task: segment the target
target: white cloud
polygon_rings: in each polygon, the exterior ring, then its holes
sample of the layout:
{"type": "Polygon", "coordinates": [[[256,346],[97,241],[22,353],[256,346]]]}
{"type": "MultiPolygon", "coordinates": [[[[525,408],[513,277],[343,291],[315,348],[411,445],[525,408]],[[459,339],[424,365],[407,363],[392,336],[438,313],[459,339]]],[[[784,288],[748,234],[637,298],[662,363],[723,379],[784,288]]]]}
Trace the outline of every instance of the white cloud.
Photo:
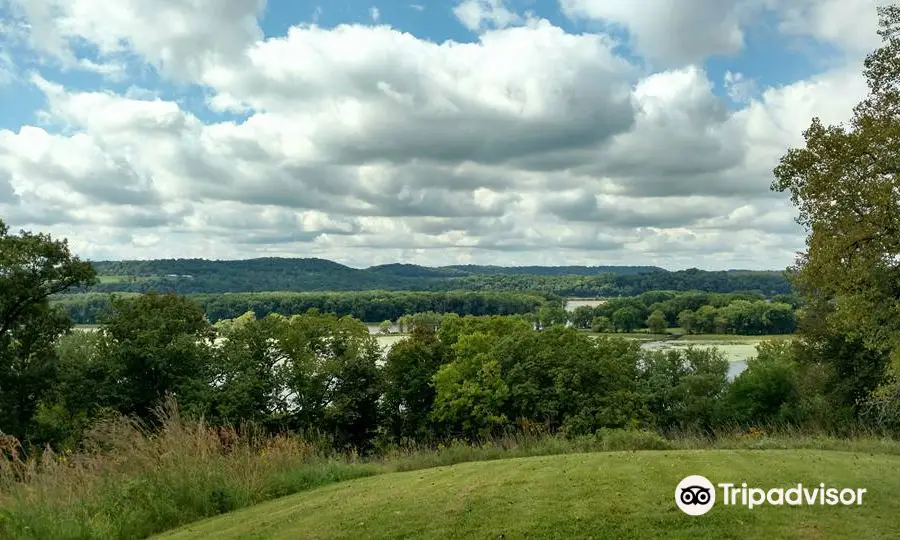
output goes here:
{"type": "Polygon", "coordinates": [[[490,27],[501,29],[522,22],[522,17],[508,9],[505,5],[504,0],[465,0],[454,8],[454,13],[463,25],[470,30],[477,31],[490,27]]]}
{"type": "Polygon", "coordinates": [[[194,78],[208,64],[241,54],[246,47],[262,37],[257,18],[264,6],[265,0],[119,0],[115,2],[96,0],[9,0],[14,10],[25,17],[30,27],[29,40],[36,50],[62,61],[67,65],[78,65],[89,70],[103,72],[114,68],[78,62],[72,50],[73,44],[81,40],[96,46],[102,58],[117,59],[131,52],[137,53],[166,74],[182,79],[194,78]]]}
{"type": "Polygon", "coordinates": [[[714,54],[736,53],[744,47],[744,37],[741,25],[745,10],[754,0],[559,0],[564,13],[572,18],[601,20],[626,27],[632,36],[636,50],[651,59],[670,65],[696,62],[714,54]]]}
{"type": "Polygon", "coordinates": [[[372,21],[378,23],[380,20],[380,12],[378,8],[374,6],[370,8],[370,17],[372,21]]]}
{"type": "Polygon", "coordinates": [[[809,36],[837,46],[851,55],[865,54],[880,45],[880,37],[873,31],[877,25],[876,7],[892,4],[894,0],[792,0],[785,2],[777,2],[773,5],[781,12],[780,29],[787,33],[804,36],[809,36]]]}
{"type": "Polygon", "coordinates": [[[747,78],[743,73],[737,72],[726,71],[723,82],[730,98],[734,101],[740,103],[747,103],[751,98],[757,94],[757,88],[756,81],[747,78]]]}
{"type": "MultiPolygon", "coordinates": [[[[571,0],[563,4],[572,17],[602,18],[628,27],[639,51],[672,66],[647,74],[614,53],[614,41],[599,33],[570,34],[542,19],[517,20],[501,2],[463,2],[455,14],[479,35],[472,43],[434,43],[383,25],[293,26],[284,36],[262,39],[257,20],[262,4],[254,0],[227,0],[210,12],[210,0],[128,0],[102,9],[92,0],[15,0],[34,24],[28,38],[41,53],[80,62],[70,45],[82,39],[102,52],[97,66],[141,58],[169,77],[201,86],[217,109],[245,111],[246,121],[205,121],[150,88],[132,88],[125,92],[74,90],[37,75],[30,80],[47,98],[45,125],[0,131],[0,213],[11,225],[32,227],[71,238],[73,248],[89,257],[197,256],[227,258],[259,255],[320,256],[362,266],[400,260],[430,264],[473,262],[533,264],[657,264],[668,267],[784,267],[803,242],[788,202],[768,190],[772,168],[788,146],[798,144],[813,115],[840,122],[865,92],[858,59],[803,82],[754,90],[750,78],[730,71],[724,82],[741,108],[728,109],[704,70],[689,63],[710,54],[739,50],[747,3],[688,0],[679,12],[662,0],[655,0],[665,18],[631,2],[571,0]],[[684,13],[709,8],[695,21],[684,13]]],[[[830,25],[816,23],[809,31],[829,40],[830,25]]]]}

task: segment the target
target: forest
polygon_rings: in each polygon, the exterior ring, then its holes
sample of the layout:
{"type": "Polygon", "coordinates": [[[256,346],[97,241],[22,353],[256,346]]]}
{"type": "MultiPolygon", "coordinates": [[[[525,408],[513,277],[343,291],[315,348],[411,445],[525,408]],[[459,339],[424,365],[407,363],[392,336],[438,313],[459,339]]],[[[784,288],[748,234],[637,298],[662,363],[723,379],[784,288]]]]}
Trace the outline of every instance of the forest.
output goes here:
{"type": "MultiPolygon", "coordinates": [[[[562,305],[561,299],[532,294],[513,292],[476,292],[472,291],[432,292],[355,291],[351,292],[270,292],[248,293],[196,294],[185,295],[190,301],[200,307],[209,321],[214,323],[222,319],[230,319],[251,311],[262,317],[273,313],[287,316],[304,313],[311,309],[343,316],[349,316],[364,322],[375,323],[385,320],[395,320],[404,315],[430,311],[463,315],[499,315],[532,313],[545,304],[562,305]]],[[[75,324],[97,324],[110,309],[112,296],[127,298],[136,297],[138,293],[84,293],[57,296],[52,304],[60,307],[75,324]]]]}
{"type": "Polygon", "coordinates": [[[358,291],[380,290],[434,292],[461,291],[518,291],[574,297],[631,296],[653,290],[700,290],[714,292],[756,291],[766,295],[790,293],[790,283],[781,271],[708,271],[693,269],[670,272],[656,267],[597,266],[517,267],[476,266],[472,265],[432,268],[406,264],[396,264],[357,269],[322,259],[265,258],[234,261],[213,261],[197,259],[92,262],[100,279],[93,285],[75,288],[68,292],[174,292],[179,294],[289,291],[293,292],[358,291]]]}

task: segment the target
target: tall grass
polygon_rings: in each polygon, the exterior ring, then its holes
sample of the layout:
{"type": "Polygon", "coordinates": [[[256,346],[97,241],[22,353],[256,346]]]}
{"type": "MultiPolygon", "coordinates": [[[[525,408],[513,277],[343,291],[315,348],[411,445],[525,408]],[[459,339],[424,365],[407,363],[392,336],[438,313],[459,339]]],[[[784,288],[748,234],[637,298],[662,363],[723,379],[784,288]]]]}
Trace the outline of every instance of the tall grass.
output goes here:
{"type": "Polygon", "coordinates": [[[412,444],[382,449],[378,456],[363,459],[355,455],[335,455],[325,441],[308,440],[286,435],[269,436],[253,428],[216,428],[199,421],[182,419],[171,401],[159,411],[159,423],[153,431],[132,421],[117,418],[97,425],[77,452],[47,452],[24,458],[20,448],[8,438],[0,449],[0,538],[80,539],[141,538],[197,520],[292,493],[343,480],[386,472],[412,470],[470,461],[594,451],[677,450],[712,448],[774,449],[802,448],[900,454],[900,441],[864,433],[848,438],[799,431],[754,429],[707,435],[683,433],[665,438],[655,432],[624,430],[602,430],[595,435],[569,439],[548,435],[538,428],[526,428],[503,437],[474,443],[455,441],[427,448],[412,444]]]}
{"type": "Polygon", "coordinates": [[[0,538],[142,538],[175,526],[323,484],[374,474],[380,470],[376,464],[362,463],[350,456],[333,457],[321,446],[288,436],[266,436],[252,428],[214,428],[198,421],[182,421],[175,406],[169,403],[159,414],[160,424],[154,432],[128,419],[108,420],[96,426],[88,435],[85,446],[76,453],[44,451],[37,457],[22,458],[21,448],[7,441],[0,462],[0,538]]]}

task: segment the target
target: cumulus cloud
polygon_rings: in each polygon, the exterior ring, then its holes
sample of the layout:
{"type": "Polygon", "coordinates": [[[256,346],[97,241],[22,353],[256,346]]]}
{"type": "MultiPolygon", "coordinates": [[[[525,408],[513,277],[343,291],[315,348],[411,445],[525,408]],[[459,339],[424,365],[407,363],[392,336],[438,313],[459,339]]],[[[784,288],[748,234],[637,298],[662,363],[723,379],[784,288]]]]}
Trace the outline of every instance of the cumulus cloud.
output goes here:
{"type": "Polygon", "coordinates": [[[891,0],[791,0],[786,2],[772,4],[781,14],[779,26],[782,31],[795,35],[812,37],[832,44],[852,55],[866,54],[880,44],[880,38],[876,33],[877,19],[876,6],[884,6],[895,3],[891,0]]]}
{"type": "Polygon", "coordinates": [[[509,10],[503,0],[465,0],[454,8],[454,14],[465,27],[472,31],[477,31],[486,27],[503,28],[522,22],[522,17],[516,13],[509,10]]]}
{"type": "Polygon", "coordinates": [[[637,1],[627,0],[559,0],[563,12],[572,18],[600,20],[625,27],[629,31],[638,52],[654,60],[667,64],[689,63],[698,61],[713,54],[735,53],[744,47],[744,34],[742,28],[742,17],[753,0],[654,0],[637,1]]]}
{"type": "Polygon", "coordinates": [[[116,70],[106,63],[86,63],[76,59],[74,48],[81,41],[95,46],[104,60],[137,54],[164,73],[185,80],[195,77],[208,65],[229,57],[240,56],[247,46],[263,36],[257,21],[265,5],[265,0],[120,0],[112,3],[99,0],[9,0],[14,13],[25,19],[30,29],[28,40],[36,50],[69,65],[79,65],[99,71],[116,70]]]}
{"type": "Polygon", "coordinates": [[[730,98],[735,102],[744,103],[748,102],[757,92],[756,82],[752,79],[747,78],[744,74],[737,72],[726,71],[723,82],[730,98]]]}
{"type": "MultiPolygon", "coordinates": [[[[470,42],[434,42],[390,26],[297,24],[280,36],[263,37],[258,19],[264,8],[260,0],[210,0],[129,0],[99,7],[95,0],[13,0],[17,16],[30,25],[27,40],[35,51],[62,62],[154,66],[165,79],[201,88],[214,112],[240,114],[240,120],[224,120],[190,109],[151,87],[75,89],[48,75],[34,75],[29,82],[47,98],[38,124],[0,130],[0,212],[8,222],[70,237],[75,251],[94,258],[175,257],[320,256],[360,266],[389,262],[539,264],[656,264],[667,267],[783,267],[803,244],[790,204],[768,189],[772,168],[788,146],[799,144],[813,114],[841,122],[866,90],[857,59],[811,78],[776,88],[755,88],[750,76],[729,71],[723,82],[735,103],[729,106],[698,62],[709,55],[736,52],[745,47],[744,30],[752,14],[770,10],[785,34],[800,35],[790,21],[819,12],[808,0],[770,5],[770,0],[620,2],[616,0],[562,0],[559,5],[569,17],[602,21],[626,27],[637,53],[661,66],[652,70],[618,54],[616,41],[602,32],[570,33],[540,17],[519,18],[500,0],[468,0],[455,7],[455,17],[476,33],[470,42]],[[90,43],[99,54],[82,58],[75,44],[90,43]]],[[[864,37],[838,36],[827,13],[804,34],[848,47],[866,47],[864,37]]]]}

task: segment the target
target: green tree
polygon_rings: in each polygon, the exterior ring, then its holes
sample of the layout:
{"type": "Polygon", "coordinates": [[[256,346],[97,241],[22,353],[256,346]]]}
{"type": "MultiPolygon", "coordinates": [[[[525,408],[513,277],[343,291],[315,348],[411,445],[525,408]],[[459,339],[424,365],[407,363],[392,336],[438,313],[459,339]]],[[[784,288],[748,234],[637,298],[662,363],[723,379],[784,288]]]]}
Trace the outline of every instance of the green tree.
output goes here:
{"type": "Polygon", "coordinates": [[[258,320],[251,314],[236,319],[237,324],[226,325],[220,334],[222,342],[213,355],[214,384],[209,405],[209,414],[217,423],[252,421],[279,427],[288,408],[283,398],[284,383],[280,379],[277,367],[284,357],[275,343],[284,336],[287,320],[282,317],[271,316],[258,320]]]}
{"type": "Polygon", "coordinates": [[[150,419],[154,408],[170,393],[177,398],[183,410],[202,409],[205,405],[212,382],[212,377],[209,346],[214,334],[201,309],[188,299],[172,294],[149,293],[135,298],[115,298],[112,303],[112,312],[103,322],[101,330],[109,340],[109,353],[116,366],[121,401],[117,405],[122,414],[133,414],[145,419],[150,419]]]}
{"type": "Polygon", "coordinates": [[[429,417],[433,404],[435,394],[433,378],[443,361],[441,345],[432,328],[421,327],[414,329],[411,336],[395,344],[388,353],[382,371],[384,420],[389,434],[393,440],[408,438],[419,441],[427,440],[432,433],[432,426],[429,417]]]}
{"type": "MultiPolygon", "coordinates": [[[[892,368],[883,373],[876,384],[886,384],[882,392],[896,397],[893,406],[900,417],[900,390],[896,390],[900,373],[900,250],[900,112],[900,6],[878,7],[883,45],[866,57],[864,66],[870,94],[854,108],[849,125],[825,125],[816,117],[804,133],[805,147],[789,149],[775,169],[774,191],[788,192],[799,213],[797,220],[808,231],[807,250],[800,255],[792,271],[795,287],[803,295],[805,316],[800,330],[811,344],[827,347],[827,343],[842,342],[859,344],[853,362],[862,363],[867,356],[890,357],[892,368]]],[[[871,389],[861,386],[848,394],[867,392],[871,389]]]]}
{"type": "Polygon", "coordinates": [[[597,316],[592,319],[591,326],[591,331],[601,333],[608,332],[613,328],[612,323],[608,317],[602,316],[597,316]]]}
{"type": "Polygon", "coordinates": [[[95,272],[89,263],[83,262],[71,254],[66,240],[55,240],[48,235],[22,231],[17,235],[10,234],[7,226],[0,220],[0,431],[29,441],[29,427],[39,402],[52,388],[56,379],[56,339],[71,328],[71,322],[64,313],[50,307],[48,299],[51,295],[65,291],[71,287],[92,284],[95,280],[95,272]]]}
{"type": "Polygon", "coordinates": [[[393,325],[391,321],[389,320],[385,320],[380,323],[379,328],[380,333],[385,334],[391,333],[390,332],[393,325]]]}
{"type": "Polygon", "coordinates": [[[690,347],[686,350],[645,351],[641,371],[641,379],[648,403],[648,408],[657,427],[664,430],[710,429],[720,417],[720,401],[728,387],[727,377],[728,363],[723,354],[716,349],[705,349],[690,347]]]}
{"type": "Polygon", "coordinates": [[[282,358],[278,368],[279,377],[284,385],[283,395],[286,403],[289,427],[298,430],[318,430],[330,434],[339,448],[346,449],[354,448],[364,450],[369,446],[378,426],[378,400],[380,396],[381,384],[377,363],[382,357],[377,341],[360,321],[347,317],[338,318],[333,315],[310,312],[290,317],[275,343],[282,358]]]}
{"type": "Polygon", "coordinates": [[[502,413],[509,394],[509,387],[503,379],[500,361],[493,350],[498,337],[478,332],[461,336],[453,346],[454,360],[440,367],[434,378],[436,394],[432,416],[451,432],[472,438],[490,436],[507,426],[508,418],[502,413]]]}
{"type": "Polygon", "coordinates": [[[117,379],[118,369],[109,352],[109,341],[102,332],[76,331],[62,336],[55,345],[58,357],[56,382],[44,397],[35,414],[34,430],[37,439],[71,447],[80,441],[85,431],[100,418],[118,414],[117,405],[122,399],[121,393],[122,388],[117,379]]]}
{"type": "Polygon", "coordinates": [[[631,306],[617,309],[612,315],[612,321],[614,326],[617,331],[626,332],[631,332],[639,326],[640,320],[638,311],[631,306]]]}
{"type": "Polygon", "coordinates": [[[568,313],[563,308],[559,307],[544,306],[539,309],[537,313],[537,319],[542,329],[543,328],[548,328],[555,325],[564,325],[568,320],[568,313]]]}
{"type": "Polygon", "coordinates": [[[683,332],[687,334],[693,334],[696,328],[696,316],[694,312],[690,310],[683,310],[678,314],[677,321],[678,325],[682,328],[683,332]]]}
{"type": "Polygon", "coordinates": [[[584,329],[588,329],[591,327],[594,316],[594,309],[590,306],[578,306],[571,314],[571,320],[573,325],[577,328],[584,329]]]}
{"type": "Polygon", "coordinates": [[[664,313],[660,310],[656,310],[651,313],[646,322],[648,328],[651,333],[660,334],[665,333],[668,326],[664,313]]]}

